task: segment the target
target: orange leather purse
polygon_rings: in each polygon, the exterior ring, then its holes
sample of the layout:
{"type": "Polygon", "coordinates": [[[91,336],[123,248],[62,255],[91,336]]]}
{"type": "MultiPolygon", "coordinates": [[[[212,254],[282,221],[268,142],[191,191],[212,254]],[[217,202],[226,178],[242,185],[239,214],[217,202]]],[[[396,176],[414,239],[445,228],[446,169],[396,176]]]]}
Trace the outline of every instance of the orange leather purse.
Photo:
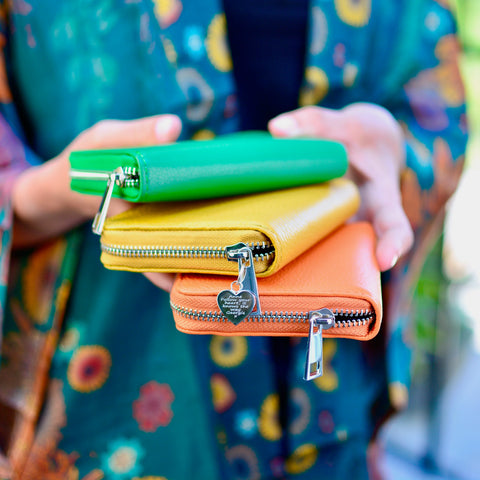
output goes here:
{"type": "Polygon", "coordinates": [[[175,282],[171,294],[171,305],[177,328],[184,333],[201,334],[262,336],[309,336],[309,341],[304,379],[309,380],[322,375],[322,336],[369,340],[379,332],[382,316],[380,273],[375,257],[375,235],[370,223],[358,222],[342,226],[272,276],[258,279],[258,283],[249,265],[248,252],[237,246],[231,257],[239,263],[239,275],[237,280],[229,284],[228,277],[217,275],[179,274],[175,282]]]}

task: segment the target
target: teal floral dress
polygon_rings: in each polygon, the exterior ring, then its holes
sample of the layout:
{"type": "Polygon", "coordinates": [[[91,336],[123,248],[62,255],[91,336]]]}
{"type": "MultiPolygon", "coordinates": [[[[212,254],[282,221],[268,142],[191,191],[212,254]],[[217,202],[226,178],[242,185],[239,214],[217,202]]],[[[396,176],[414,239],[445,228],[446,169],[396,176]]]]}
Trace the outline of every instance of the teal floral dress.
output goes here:
{"type": "Polygon", "coordinates": [[[218,1],[164,0],[9,0],[1,9],[0,118],[0,316],[4,323],[0,376],[0,478],[63,480],[164,480],[368,478],[365,457],[367,445],[389,407],[405,404],[408,389],[409,299],[425,247],[445,203],[455,188],[461,171],[466,138],[463,90],[457,66],[458,47],[453,20],[445,1],[437,0],[311,0],[304,76],[298,105],[318,104],[335,109],[356,101],[374,102],[388,108],[406,130],[407,165],[402,180],[405,207],[416,233],[416,245],[410,256],[385,276],[385,321],[381,337],[367,344],[345,340],[325,340],[325,375],[309,383],[300,379],[305,349],[304,340],[291,340],[288,369],[278,374],[269,338],[189,336],[175,330],[167,295],[140,275],[105,270],[99,262],[99,245],[87,225],[30,251],[11,251],[12,214],[9,201],[13,181],[21,171],[55,156],[79,133],[104,118],[129,119],[166,112],[179,115],[183,122],[182,138],[203,139],[238,129],[237,100],[226,34],[227,21],[218,1]]]}

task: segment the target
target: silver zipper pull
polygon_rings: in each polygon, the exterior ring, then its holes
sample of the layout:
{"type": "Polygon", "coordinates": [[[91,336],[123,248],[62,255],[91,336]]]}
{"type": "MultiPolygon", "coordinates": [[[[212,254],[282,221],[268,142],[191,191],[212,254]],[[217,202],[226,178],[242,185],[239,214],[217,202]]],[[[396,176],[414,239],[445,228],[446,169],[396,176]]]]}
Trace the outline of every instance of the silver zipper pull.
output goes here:
{"type": "Polygon", "coordinates": [[[92,232],[98,235],[101,235],[108,211],[110,204],[113,192],[115,185],[122,186],[125,184],[126,176],[122,167],[117,167],[113,172],[109,174],[107,181],[107,186],[100,205],[99,210],[95,216],[92,225],[92,232]]]}
{"type": "Polygon", "coordinates": [[[224,316],[236,326],[250,316],[259,316],[261,312],[256,279],[254,268],[252,251],[245,244],[241,243],[226,248],[226,254],[228,259],[233,261],[238,260],[239,272],[237,280],[232,282],[230,290],[223,290],[217,294],[217,305],[224,316]]]}
{"type": "Polygon", "coordinates": [[[335,322],[335,316],[330,309],[325,308],[318,311],[314,311],[309,313],[310,328],[309,333],[304,376],[304,380],[311,380],[323,375],[323,338],[322,333],[324,329],[331,328],[335,322]]]}
{"type": "Polygon", "coordinates": [[[239,268],[239,281],[241,276],[241,283],[244,289],[249,291],[255,296],[255,309],[250,314],[250,316],[256,316],[261,315],[260,298],[259,300],[258,288],[254,264],[252,251],[248,246],[243,243],[239,243],[225,248],[226,255],[228,260],[233,261],[237,260],[239,268]]]}

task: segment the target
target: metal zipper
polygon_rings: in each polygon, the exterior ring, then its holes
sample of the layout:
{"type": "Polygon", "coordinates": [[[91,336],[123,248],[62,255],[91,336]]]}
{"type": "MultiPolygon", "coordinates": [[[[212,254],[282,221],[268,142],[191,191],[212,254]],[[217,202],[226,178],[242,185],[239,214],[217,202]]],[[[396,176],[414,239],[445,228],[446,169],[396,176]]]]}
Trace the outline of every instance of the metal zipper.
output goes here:
{"type": "MultiPolygon", "coordinates": [[[[74,169],[70,169],[70,178],[80,180],[85,180],[102,181],[107,182],[112,174],[112,171],[87,171],[74,169]]],[[[136,167],[129,166],[127,167],[119,167],[113,171],[121,170],[124,176],[123,183],[120,187],[134,187],[138,186],[139,182],[139,176],[136,167]]]]}
{"type": "MultiPolygon", "coordinates": [[[[303,312],[263,312],[254,316],[248,315],[244,321],[258,323],[262,322],[301,323],[309,323],[309,331],[304,376],[305,381],[312,380],[323,375],[323,330],[331,328],[343,328],[363,326],[367,326],[375,321],[375,312],[370,310],[354,310],[322,308],[318,310],[303,312]]],[[[186,309],[171,302],[171,307],[177,314],[193,320],[223,322],[229,320],[221,313],[186,309]]]]}
{"type": "MultiPolygon", "coordinates": [[[[110,245],[101,243],[101,251],[114,256],[138,258],[194,258],[217,259],[228,258],[227,249],[230,247],[200,246],[130,246],[110,245]]],[[[272,244],[268,242],[252,242],[247,245],[252,252],[254,261],[269,261],[275,254],[274,248],[272,244]]]]}
{"type": "Polygon", "coordinates": [[[103,171],[96,171],[70,170],[70,177],[73,179],[82,180],[105,181],[107,182],[105,191],[98,211],[94,218],[92,225],[92,230],[96,235],[101,235],[113,193],[114,187],[116,185],[122,188],[129,187],[138,187],[139,183],[139,177],[136,167],[117,167],[113,172],[103,171]]]}
{"type": "MultiPolygon", "coordinates": [[[[361,326],[365,326],[371,323],[375,318],[375,313],[370,310],[357,310],[337,309],[333,310],[329,309],[334,317],[333,328],[341,328],[361,326]]],[[[283,312],[265,311],[260,315],[246,317],[245,321],[253,322],[282,323],[306,323],[310,321],[310,316],[321,311],[319,310],[304,312],[283,312]]],[[[227,320],[225,316],[221,313],[213,311],[204,311],[184,308],[178,305],[171,303],[172,309],[182,316],[190,319],[202,321],[215,321],[222,322],[227,320]]]]}

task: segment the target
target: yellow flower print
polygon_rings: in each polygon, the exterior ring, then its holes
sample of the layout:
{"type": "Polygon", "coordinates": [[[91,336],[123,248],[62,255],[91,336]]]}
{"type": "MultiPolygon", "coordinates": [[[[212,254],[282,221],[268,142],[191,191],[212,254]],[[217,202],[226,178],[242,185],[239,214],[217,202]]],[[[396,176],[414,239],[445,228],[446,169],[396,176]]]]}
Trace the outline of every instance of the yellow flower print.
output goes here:
{"type": "Polygon", "coordinates": [[[109,375],[111,364],[111,357],[109,352],[106,348],[96,345],[91,346],[83,346],[79,348],[73,356],[68,366],[67,377],[70,385],[73,389],[82,393],[89,393],[102,387],[109,375]]]}
{"type": "Polygon", "coordinates": [[[80,339],[81,334],[79,329],[75,327],[71,327],[66,330],[58,344],[58,348],[61,352],[66,353],[74,352],[72,351],[78,346],[80,339]]]}
{"type": "Polygon", "coordinates": [[[335,0],[335,5],[338,16],[341,20],[349,25],[356,27],[361,27],[367,24],[371,15],[371,0],[335,0]]]}
{"type": "Polygon", "coordinates": [[[166,28],[178,20],[183,7],[181,1],[177,0],[154,0],[155,9],[154,10],[156,16],[159,23],[162,28],[166,28]]]}
{"type": "Polygon", "coordinates": [[[168,61],[173,65],[176,66],[177,64],[177,60],[178,56],[174,46],[170,39],[166,38],[162,36],[161,38],[166,56],[168,61]]]}
{"type": "Polygon", "coordinates": [[[69,280],[65,280],[58,289],[56,294],[55,305],[57,312],[64,312],[70,295],[71,289],[71,283],[69,280]]]}
{"type": "Polygon", "coordinates": [[[270,441],[275,441],[281,439],[282,432],[278,417],[279,415],[279,398],[278,394],[270,394],[265,399],[262,405],[258,422],[258,430],[263,437],[270,441]]]}
{"type": "Polygon", "coordinates": [[[193,140],[209,140],[214,138],[215,137],[215,133],[211,130],[207,129],[201,129],[196,132],[192,137],[193,140]]]}
{"type": "Polygon", "coordinates": [[[210,380],[210,384],[212,395],[212,399],[214,408],[217,413],[222,413],[229,409],[233,403],[236,399],[236,394],[228,380],[225,376],[217,373],[212,375],[210,380]]]}
{"type": "Polygon", "coordinates": [[[242,363],[246,357],[248,352],[248,345],[245,337],[229,337],[213,336],[210,345],[210,353],[214,362],[221,367],[228,368],[236,367],[242,363]]]}
{"type": "Polygon", "coordinates": [[[335,340],[331,339],[324,339],[323,352],[324,372],[322,376],[315,379],[314,382],[317,387],[321,390],[327,392],[332,392],[338,388],[338,377],[336,373],[330,364],[331,361],[336,352],[337,348],[337,344],[335,340]]]}
{"type": "Polygon", "coordinates": [[[317,458],[318,452],[317,447],[312,444],[303,444],[296,449],[290,457],[286,460],[285,465],[285,469],[287,473],[292,474],[299,474],[304,472],[311,468],[315,463],[317,458]]]}
{"type": "Polygon", "coordinates": [[[389,397],[393,406],[398,410],[402,410],[406,408],[408,404],[409,395],[407,387],[403,384],[399,382],[392,382],[389,386],[389,397]]]}
{"type": "Polygon", "coordinates": [[[210,61],[215,68],[222,72],[229,72],[232,68],[232,61],[226,38],[227,34],[226,19],[224,14],[217,14],[213,19],[208,28],[206,43],[207,54],[210,61]]]}
{"type": "Polygon", "coordinates": [[[300,96],[300,105],[302,106],[319,104],[329,91],[329,81],[325,72],[320,68],[312,66],[306,69],[305,77],[307,84],[301,89],[300,96]]]}

